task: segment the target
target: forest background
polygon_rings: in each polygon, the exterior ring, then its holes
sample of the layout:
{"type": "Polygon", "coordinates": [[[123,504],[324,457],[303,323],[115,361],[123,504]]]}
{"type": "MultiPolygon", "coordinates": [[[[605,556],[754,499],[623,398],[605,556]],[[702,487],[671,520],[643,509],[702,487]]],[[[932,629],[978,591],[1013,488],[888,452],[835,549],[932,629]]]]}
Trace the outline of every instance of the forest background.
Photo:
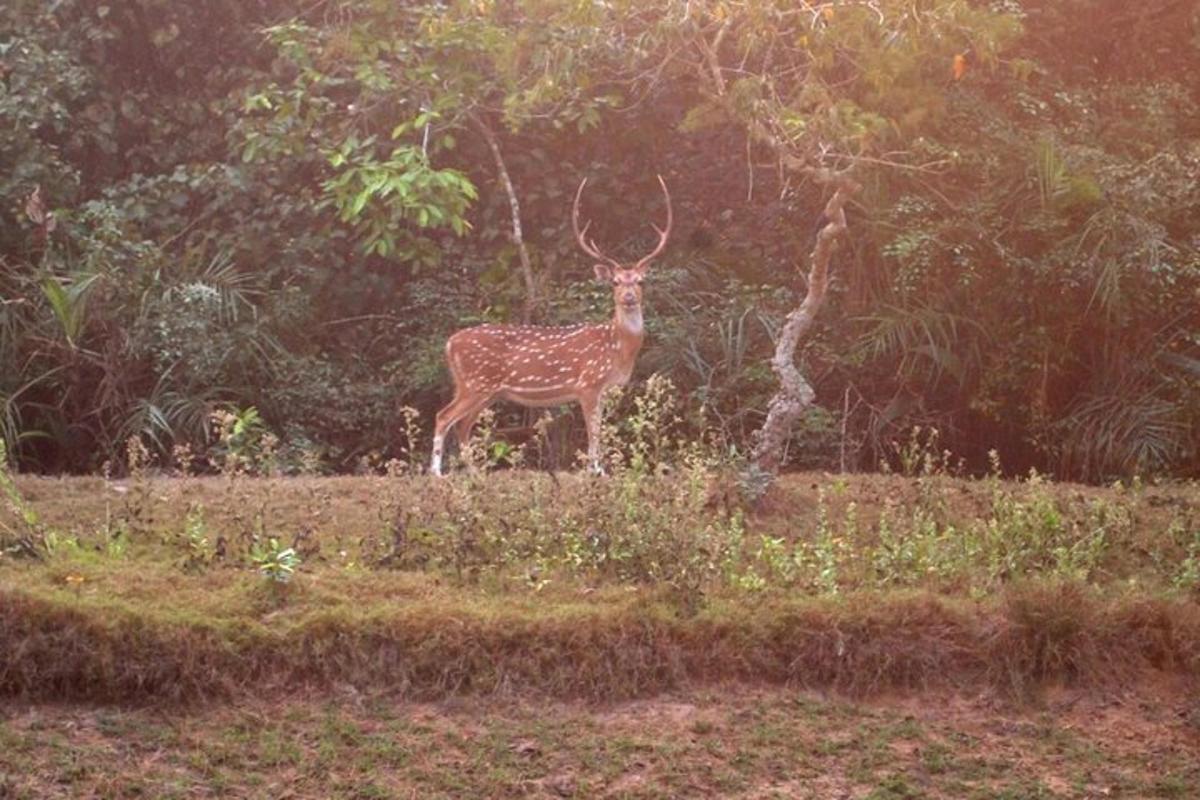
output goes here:
{"type": "MultiPolygon", "coordinates": [[[[655,176],[662,173],[675,200],[675,236],[649,275],[648,338],[634,377],[665,374],[682,402],[679,436],[715,435],[722,446],[748,450],[776,384],[768,363],[782,319],[796,304],[828,191],[812,170],[851,170],[864,189],[850,202],[829,296],[800,358],[818,399],[788,448],[789,467],[874,470],[917,425],[977,470],[998,450],[1006,468],[1094,482],[1135,475],[1195,476],[1200,468],[1200,33],[1200,10],[1191,0],[885,0],[814,3],[778,0],[443,2],[301,0],[10,0],[0,7],[0,434],[21,469],[52,472],[120,469],[129,440],[139,439],[163,462],[203,458],[215,446],[214,413],[245,437],[269,438],[278,469],[347,472],[380,467],[405,441],[403,407],[417,409],[426,429],[450,390],[441,348],[454,328],[489,320],[565,324],[608,317],[611,302],[571,235],[570,202],[581,177],[590,178],[584,209],[606,251],[626,257],[647,250],[663,208],[655,176]]],[[[552,428],[560,462],[580,445],[583,422],[564,409],[552,428]]],[[[502,427],[529,422],[505,408],[502,427]]]]}

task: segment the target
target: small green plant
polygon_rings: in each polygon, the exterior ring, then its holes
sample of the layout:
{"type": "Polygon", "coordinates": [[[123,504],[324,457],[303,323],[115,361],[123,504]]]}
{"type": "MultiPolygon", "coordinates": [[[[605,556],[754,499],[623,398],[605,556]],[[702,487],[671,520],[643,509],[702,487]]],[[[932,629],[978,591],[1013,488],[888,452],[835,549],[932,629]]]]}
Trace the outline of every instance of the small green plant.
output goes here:
{"type": "MultiPolygon", "coordinates": [[[[797,567],[796,577],[802,584],[825,594],[836,594],[840,591],[842,567],[849,550],[847,541],[836,529],[836,525],[830,522],[825,489],[821,488],[818,493],[816,528],[811,539],[798,541],[792,557],[797,567]]],[[[847,507],[847,524],[856,525],[856,510],[847,507]]]]}
{"type": "MultiPolygon", "coordinates": [[[[686,444],[673,436],[682,421],[679,414],[678,391],[669,378],[656,372],[636,392],[628,388],[614,388],[604,395],[601,434],[603,461],[607,471],[630,470],[640,475],[665,473],[685,459],[686,444]]],[[[580,453],[582,464],[587,460],[580,453]]]]}
{"type": "Polygon", "coordinates": [[[630,434],[628,447],[630,467],[638,472],[645,473],[659,469],[671,460],[672,448],[671,432],[681,421],[678,412],[678,391],[669,378],[657,373],[647,380],[642,392],[634,396],[634,411],[624,421],[630,434]]]}
{"type": "Polygon", "coordinates": [[[389,462],[387,473],[394,475],[404,473],[415,474],[419,471],[423,452],[420,446],[420,411],[410,406],[405,406],[400,409],[401,421],[401,440],[398,446],[399,455],[394,464],[389,462]]]}
{"type": "Polygon", "coordinates": [[[276,584],[288,584],[303,561],[293,547],[282,547],[278,539],[272,537],[268,539],[266,545],[257,544],[251,549],[250,558],[261,575],[269,581],[276,584]]]}
{"type": "Polygon", "coordinates": [[[524,448],[496,438],[496,415],[492,409],[485,409],[479,416],[472,435],[469,441],[460,443],[460,456],[464,463],[475,469],[491,470],[502,467],[516,467],[524,463],[524,448]]]}
{"type": "Polygon", "coordinates": [[[179,566],[186,572],[199,572],[208,566],[215,554],[208,535],[203,506],[197,504],[190,508],[185,519],[182,541],[184,553],[179,562],[179,566]]]}
{"type": "Polygon", "coordinates": [[[229,410],[221,409],[211,413],[210,420],[217,443],[212,449],[222,473],[228,476],[243,474],[262,475],[271,475],[279,472],[279,461],[278,457],[279,439],[268,430],[258,411],[253,405],[244,409],[229,410]]]}
{"type": "Polygon", "coordinates": [[[0,437],[0,492],[13,523],[0,517],[0,555],[22,555],[35,558],[42,558],[49,554],[53,544],[53,532],[47,530],[36,512],[23,497],[16,485],[8,464],[6,445],[0,437]]]}
{"type": "Polygon", "coordinates": [[[837,594],[839,590],[839,567],[840,557],[844,542],[822,518],[819,524],[817,536],[813,544],[813,553],[816,570],[816,585],[822,592],[830,594],[837,594]]]}
{"type": "MultiPolygon", "coordinates": [[[[910,431],[908,440],[904,442],[893,442],[892,447],[898,463],[900,474],[910,477],[960,474],[963,468],[961,459],[955,462],[950,451],[945,449],[939,450],[940,431],[935,427],[924,428],[915,425],[910,431]]],[[[882,466],[891,466],[886,461],[882,466]]]]}
{"type": "Polygon", "coordinates": [[[900,530],[894,520],[895,506],[893,502],[887,501],[882,509],[878,523],[878,542],[871,555],[875,581],[882,586],[906,584],[922,571],[923,560],[922,543],[915,530],[900,530]]]}
{"type": "Polygon", "coordinates": [[[104,531],[108,541],[147,533],[154,527],[153,512],[154,504],[150,481],[151,453],[140,437],[132,436],[125,441],[125,458],[128,481],[114,481],[112,477],[113,464],[105,461],[103,472],[106,488],[106,519],[104,531]],[[110,491],[120,496],[120,505],[114,517],[108,499],[110,491]]]}
{"type": "Polygon", "coordinates": [[[104,552],[110,558],[119,559],[125,556],[129,547],[129,538],[123,529],[116,529],[107,533],[104,540],[104,552]]]}
{"type": "MultiPolygon", "coordinates": [[[[783,585],[789,585],[794,581],[797,565],[791,549],[784,538],[761,535],[759,539],[759,546],[754,559],[763,564],[769,576],[777,583],[783,585]]],[[[764,578],[762,586],[753,588],[764,588],[768,584],[764,578]]]]}
{"type": "Polygon", "coordinates": [[[1200,530],[1195,530],[1186,549],[1186,555],[1172,581],[1174,588],[1187,592],[1200,592],[1200,530]]]}

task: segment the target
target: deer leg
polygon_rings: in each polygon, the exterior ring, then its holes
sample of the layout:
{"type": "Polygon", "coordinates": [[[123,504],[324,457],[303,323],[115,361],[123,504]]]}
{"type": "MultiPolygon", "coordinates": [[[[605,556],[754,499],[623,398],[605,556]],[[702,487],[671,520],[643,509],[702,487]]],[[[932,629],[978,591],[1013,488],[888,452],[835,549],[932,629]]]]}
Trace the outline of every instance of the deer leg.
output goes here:
{"type": "MultiPolygon", "coordinates": [[[[430,472],[436,476],[442,475],[442,459],[445,436],[451,427],[462,420],[469,419],[472,426],[480,411],[490,402],[491,398],[466,395],[458,395],[437,414],[435,425],[430,472]]],[[[463,441],[460,430],[460,446],[463,441]]],[[[469,432],[470,426],[465,429],[469,432]]]]}
{"type": "Polygon", "coordinates": [[[437,413],[435,424],[430,469],[430,473],[435,476],[442,476],[442,461],[444,437],[450,423],[444,421],[454,410],[458,402],[457,398],[437,413]]]}
{"type": "Polygon", "coordinates": [[[588,439],[588,458],[590,471],[597,474],[604,474],[600,456],[601,416],[601,408],[600,395],[581,397],[579,400],[585,421],[588,439]]]}
{"type": "Polygon", "coordinates": [[[471,435],[472,430],[483,408],[483,406],[462,416],[455,425],[455,435],[460,448],[465,447],[471,435]]]}

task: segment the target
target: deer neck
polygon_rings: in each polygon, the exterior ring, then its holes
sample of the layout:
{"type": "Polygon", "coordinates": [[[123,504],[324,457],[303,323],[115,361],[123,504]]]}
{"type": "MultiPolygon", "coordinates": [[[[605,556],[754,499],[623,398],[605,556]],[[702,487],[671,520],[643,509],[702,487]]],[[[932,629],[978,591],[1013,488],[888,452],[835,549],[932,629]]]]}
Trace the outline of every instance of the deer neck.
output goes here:
{"type": "Polygon", "coordinates": [[[635,351],[639,348],[644,337],[644,326],[643,313],[640,306],[630,309],[618,305],[615,312],[612,325],[616,340],[626,346],[632,346],[635,351]]]}

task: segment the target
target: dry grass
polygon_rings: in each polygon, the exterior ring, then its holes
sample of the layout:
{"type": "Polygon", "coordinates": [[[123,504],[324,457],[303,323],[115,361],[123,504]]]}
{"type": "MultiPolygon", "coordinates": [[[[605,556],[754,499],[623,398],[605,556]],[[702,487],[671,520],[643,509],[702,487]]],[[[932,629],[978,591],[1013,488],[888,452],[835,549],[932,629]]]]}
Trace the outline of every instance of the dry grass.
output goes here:
{"type": "Polygon", "coordinates": [[[1147,668],[1200,678],[1200,609],[1193,603],[1132,597],[1107,600],[1071,585],[1013,590],[999,602],[969,605],[927,595],[863,594],[828,600],[799,598],[748,604],[716,601],[699,614],[685,618],[643,594],[580,601],[514,602],[442,591],[431,597],[381,600],[370,606],[322,606],[294,596],[285,610],[216,617],[177,605],[167,596],[139,604],[56,591],[0,590],[0,694],[33,698],[143,702],[153,698],[183,700],[266,692],[300,686],[395,690],[407,696],[429,699],[456,694],[534,693],[557,697],[626,698],[725,680],[829,689],[860,695],[889,690],[986,684],[1019,694],[1050,681],[1091,685],[1133,680],[1147,668]]]}

